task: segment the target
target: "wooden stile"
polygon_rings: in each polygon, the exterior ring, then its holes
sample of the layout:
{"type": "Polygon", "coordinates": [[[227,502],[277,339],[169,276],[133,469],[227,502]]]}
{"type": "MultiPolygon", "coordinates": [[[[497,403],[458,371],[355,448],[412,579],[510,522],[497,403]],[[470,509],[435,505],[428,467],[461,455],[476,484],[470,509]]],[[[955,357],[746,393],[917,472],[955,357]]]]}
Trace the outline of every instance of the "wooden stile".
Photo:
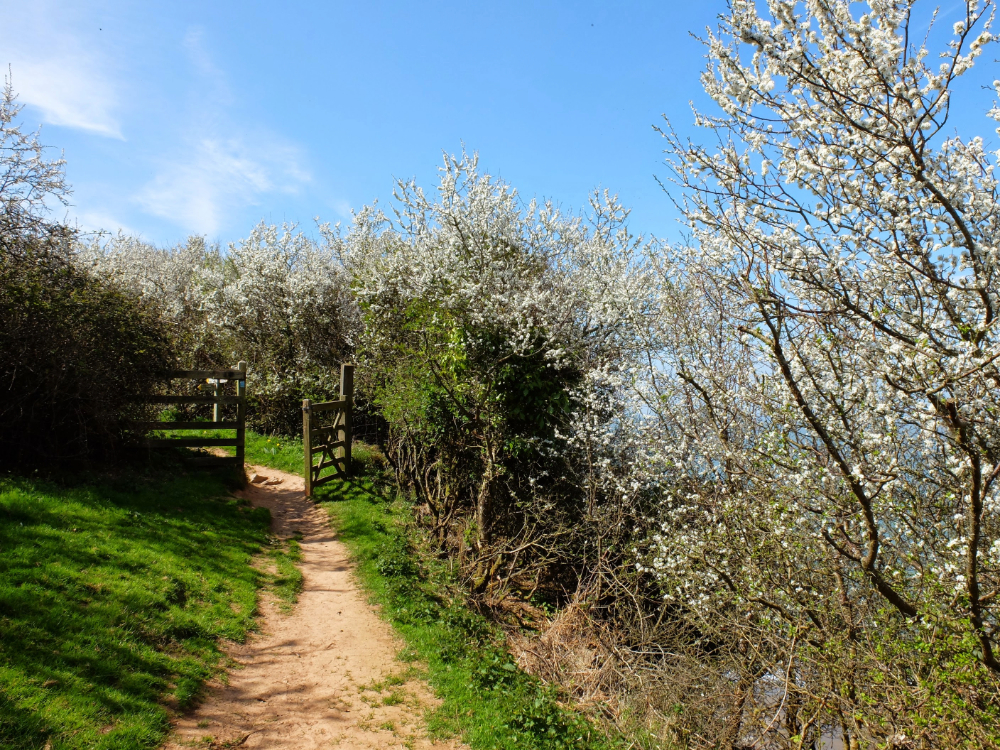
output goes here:
{"type": "Polygon", "coordinates": [[[213,404],[213,422],[198,422],[194,421],[176,422],[148,421],[134,422],[133,426],[146,432],[170,431],[192,429],[235,430],[235,436],[230,438],[186,437],[169,437],[147,438],[145,444],[151,448],[176,447],[236,447],[236,456],[192,456],[187,462],[200,466],[242,466],[245,458],[246,380],[247,363],[242,360],[236,368],[219,370],[173,370],[164,374],[168,380],[183,379],[214,381],[212,395],[160,395],[137,397],[140,402],[154,404],[213,404]],[[235,405],[237,410],[236,421],[226,421],[221,418],[222,405],[235,405]],[[235,382],[235,396],[222,395],[223,382],[235,382]]]}
{"type": "Polygon", "coordinates": [[[344,447],[344,466],[345,474],[350,475],[352,470],[351,462],[352,458],[353,425],[354,365],[344,363],[341,369],[341,400],[345,403],[346,407],[343,412],[342,428],[338,436],[344,447]]]}

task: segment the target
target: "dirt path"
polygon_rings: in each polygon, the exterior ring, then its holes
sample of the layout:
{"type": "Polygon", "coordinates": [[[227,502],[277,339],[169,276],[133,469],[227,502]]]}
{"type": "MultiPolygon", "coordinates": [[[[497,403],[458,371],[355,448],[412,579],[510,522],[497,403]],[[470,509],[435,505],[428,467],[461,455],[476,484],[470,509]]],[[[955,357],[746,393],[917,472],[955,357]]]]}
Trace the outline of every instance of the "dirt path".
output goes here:
{"type": "Polygon", "coordinates": [[[292,612],[283,616],[269,600],[262,603],[262,634],[228,650],[231,658],[241,666],[228,672],[228,684],[213,683],[201,707],[175,721],[175,731],[163,750],[198,747],[219,750],[229,747],[308,750],[312,748],[461,748],[457,741],[435,743],[426,737],[424,712],[436,702],[425,683],[408,677],[395,656],[402,645],[394,636],[389,625],[379,619],[359,591],[351,573],[347,553],[331,529],[326,512],[304,497],[302,478],[257,466],[257,473],[282,482],[274,486],[251,485],[245,496],[255,505],[271,509],[273,534],[284,539],[302,533],[304,587],[292,612]]]}

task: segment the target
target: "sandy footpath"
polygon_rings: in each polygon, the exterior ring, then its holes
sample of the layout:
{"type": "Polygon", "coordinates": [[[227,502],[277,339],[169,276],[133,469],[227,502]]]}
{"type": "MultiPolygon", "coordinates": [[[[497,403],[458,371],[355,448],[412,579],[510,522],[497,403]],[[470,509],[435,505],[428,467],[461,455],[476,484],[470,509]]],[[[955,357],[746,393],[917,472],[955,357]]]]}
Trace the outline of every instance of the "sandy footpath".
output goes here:
{"type": "Polygon", "coordinates": [[[312,748],[465,748],[455,740],[435,743],[426,736],[424,712],[436,702],[425,683],[406,676],[406,666],[395,659],[402,644],[361,595],[352,575],[346,549],[333,533],[326,512],[304,497],[302,478],[257,466],[256,472],[280,483],[272,486],[252,484],[244,493],[253,505],[271,509],[273,534],[284,539],[302,533],[304,587],[291,614],[281,614],[270,600],[262,603],[261,633],[226,650],[239,667],[228,670],[228,684],[212,682],[203,703],[195,710],[174,721],[174,732],[163,750],[186,748],[255,748],[308,750],[312,748]]]}

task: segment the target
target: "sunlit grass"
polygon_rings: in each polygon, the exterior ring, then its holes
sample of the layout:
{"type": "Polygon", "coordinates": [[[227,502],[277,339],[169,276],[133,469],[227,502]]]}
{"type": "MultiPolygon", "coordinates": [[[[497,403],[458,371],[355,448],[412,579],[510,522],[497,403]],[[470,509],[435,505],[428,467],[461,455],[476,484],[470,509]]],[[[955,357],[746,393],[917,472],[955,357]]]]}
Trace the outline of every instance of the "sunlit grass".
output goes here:
{"type": "Polygon", "coordinates": [[[268,511],[252,509],[231,495],[223,475],[171,467],[65,484],[10,476],[0,479],[0,746],[6,749],[149,748],[158,746],[168,729],[168,707],[182,708],[191,703],[221,661],[220,639],[243,640],[254,625],[257,591],[265,579],[250,563],[267,542],[268,511]]]}
{"type": "Polygon", "coordinates": [[[268,557],[274,566],[275,571],[273,575],[271,589],[277,599],[280,611],[287,613],[291,612],[303,585],[303,575],[297,566],[302,560],[301,546],[297,539],[290,539],[283,543],[277,543],[268,553],[268,557]]]}
{"type": "MultiPolygon", "coordinates": [[[[483,617],[466,607],[459,587],[449,574],[447,563],[425,552],[422,531],[412,522],[412,508],[379,473],[377,451],[359,443],[354,453],[356,476],[348,480],[337,480],[316,489],[316,498],[328,512],[356,564],[361,585],[407,644],[401,656],[425,677],[443,703],[428,715],[430,731],[437,736],[460,735],[474,750],[604,748],[618,746],[582,715],[560,705],[557,693],[519,670],[504,646],[503,635],[483,617]]],[[[280,452],[270,453],[267,443],[247,438],[247,461],[303,473],[301,441],[283,440],[280,452]]]]}

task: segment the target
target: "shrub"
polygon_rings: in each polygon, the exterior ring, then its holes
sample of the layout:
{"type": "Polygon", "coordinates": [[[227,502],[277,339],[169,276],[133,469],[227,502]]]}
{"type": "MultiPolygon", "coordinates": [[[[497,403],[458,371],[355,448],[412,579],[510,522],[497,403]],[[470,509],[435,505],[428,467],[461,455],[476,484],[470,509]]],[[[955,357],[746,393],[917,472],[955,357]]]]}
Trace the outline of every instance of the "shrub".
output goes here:
{"type": "Polygon", "coordinates": [[[282,228],[261,223],[246,238],[222,250],[195,236],[176,248],[162,249],[123,235],[81,249],[81,263],[139,296],[170,323],[172,341],[182,365],[197,368],[226,368],[242,360],[248,361],[248,425],[264,433],[297,434],[301,429],[301,399],[327,400],[338,395],[340,363],[350,358],[357,316],[351,293],[332,249],[321,247],[289,225],[282,228]]]}
{"type": "Polygon", "coordinates": [[[7,236],[4,243],[19,249],[0,256],[0,376],[4,385],[0,399],[0,466],[17,467],[47,463],[63,464],[112,458],[132,435],[123,419],[141,415],[143,409],[128,397],[150,391],[157,373],[170,364],[169,346],[158,320],[134,297],[99,280],[72,263],[63,238],[33,239],[21,237],[16,242],[7,236]]]}
{"type": "MultiPolygon", "coordinates": [[[[581,519],[589,510],[584,483],[574,482],[564,435],[584,412],[606,366],[614,369],[630,334],[629,317],[643,298],[640,243],[625,227],[626,212],[609,196],[595,196],[590,227],[580,218],[562,215],[550,204],[524,203],[510,186],[478,170],[476,156],[446,159],[435,203],[411,182],[398,185],[396,225],[374,207],[361,210],[346,240],[345,261],[365,324],[359,343],[359,384],[391,426],[386,456],[393,462],[398,477],[426,505],[440,541],[458,547],[473,589],[500,600],[506,587],[536,590],[558,570],[570,576],[579,563],[581,519]]],[[[565,577],[552,591],[572,590],[574,584],[565,577]]]]}

